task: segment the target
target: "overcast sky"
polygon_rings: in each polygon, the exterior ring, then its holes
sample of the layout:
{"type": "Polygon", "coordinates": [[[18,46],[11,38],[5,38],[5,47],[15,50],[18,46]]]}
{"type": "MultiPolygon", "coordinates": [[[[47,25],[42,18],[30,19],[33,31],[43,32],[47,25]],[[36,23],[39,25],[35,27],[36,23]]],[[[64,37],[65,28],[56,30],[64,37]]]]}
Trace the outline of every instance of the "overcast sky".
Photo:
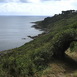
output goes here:
{"type": "Polygon", "coordinates": [[[77,0],[0,0],[0,15],[32,15],[47,16],[51,16],[55,14],[61,13],[61,11],[66,10],[74,10],[72,9],[76,10],[77,8],[77,0]]]}

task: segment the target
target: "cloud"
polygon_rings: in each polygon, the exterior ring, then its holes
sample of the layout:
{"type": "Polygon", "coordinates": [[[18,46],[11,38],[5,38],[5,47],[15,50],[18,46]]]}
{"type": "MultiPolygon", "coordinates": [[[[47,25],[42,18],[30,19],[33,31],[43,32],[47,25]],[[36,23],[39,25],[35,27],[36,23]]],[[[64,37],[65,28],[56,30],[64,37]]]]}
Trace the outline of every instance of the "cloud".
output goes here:
{"type": "Polygon", "coordinates": [[[48,1],[61,1],[59,0],[21,0],[21,2],[29,2],[36,3],[48,1]]]}
{"type": "Polygon", "coordinates": [[[28,3],[28,0],[20,0],[20,2],[24,3],[28,3]]]}
{"type": "Polygon", "coordinates": [[[60,0],[40,0],[43,1],[62,1],[60,0]]]}
{"type": "Polygon", "coordinates": [[[0,2],[5,2],[5,0],[0,0],[0,2]]]}
{"type": "MultiPolygon", "coordinates": [[[[48,1],[44,0],[42,3],[40,0],[33,1],[35,0],[22,0],[22,3],[21,0],[12,0],[15,2],[11,3],[13,2],[9,3],[0,3],[0,14],[2,15],[3,14],[8,15],[6,14],[10,15],[8,14],[12,15],[16,15],[14,14],[19,15],[19,14],[22,15],[38,15],[47,16],[47,15],[51,16],[55,14],[56,12],[56,14],[61,13],[61,11],[65,10],[76,9],[77,9],[76,4],[77,6],[77,1],[75,0],[64,0],[58,1],[46,0],[48,1]],[[18,4],[17,1],[20,1],[18,4]]],[[[7,0],[9,1],[11,0],[7,0]]]]}
{"type": "Polygon", "coordinates": [[[5,2],[3,3],[8,2],[8,3],[13,2],[17,2],[28,3],[32,3],[30,2],[35,3],[47,1],[61,1],[59,0],[0,0],[0,2],[5,2]]]}
{"type": "Polygon", "coordinates": [[[20,0],[0,0],[0,3],[5,3],[16,2],[20,2],[20,0]]]}
{"type": "Polygon", "coordinates": [[[29,1],[25,0],[20,0],[20,2],[21,2],[25,3],[29,1]]]}

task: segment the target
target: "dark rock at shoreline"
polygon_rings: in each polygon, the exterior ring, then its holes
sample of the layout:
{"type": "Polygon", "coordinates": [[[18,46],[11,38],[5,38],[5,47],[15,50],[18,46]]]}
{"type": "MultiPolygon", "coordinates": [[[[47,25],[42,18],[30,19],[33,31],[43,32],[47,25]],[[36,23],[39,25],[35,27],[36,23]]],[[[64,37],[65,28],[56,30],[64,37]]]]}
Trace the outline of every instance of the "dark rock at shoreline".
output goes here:
{"type": "Polygon", "coordinates": [[[38,36],[28,36],[29,38],[34,39],[38,36]]]}
{"type": "Polygon", "coordinates": [[[41,33],[43,34],[38,34],[38,36],[27,36],[32,39],[36,39],[36,38],[45,34],[47,33],[45,32],[41,33]]]}
{"type": "Polygon", "coordinates": [[[24,40],[27,38],[22,38],[24,40]]]}
{"type": "Polygon", "coordinates": [[[41,29],[40,26],[36,25],[31,26],[37,29],[41,29]]]}

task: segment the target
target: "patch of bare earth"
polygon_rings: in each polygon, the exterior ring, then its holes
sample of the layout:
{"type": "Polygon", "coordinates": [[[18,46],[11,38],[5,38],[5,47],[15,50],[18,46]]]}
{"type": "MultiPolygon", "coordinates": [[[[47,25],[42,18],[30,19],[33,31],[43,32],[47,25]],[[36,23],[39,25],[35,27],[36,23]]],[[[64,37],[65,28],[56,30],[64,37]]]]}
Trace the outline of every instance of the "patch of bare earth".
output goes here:
{"type": "Polygon", "coordinates": [[[42,77],[77,77],[77,52],[73,52],[67,51],[66,54],[67,54],[65,58],[66,59],[59,60],[55,60],[51,63],[50,63],[48,68],[46,68],[43,72],[42,77]]]}

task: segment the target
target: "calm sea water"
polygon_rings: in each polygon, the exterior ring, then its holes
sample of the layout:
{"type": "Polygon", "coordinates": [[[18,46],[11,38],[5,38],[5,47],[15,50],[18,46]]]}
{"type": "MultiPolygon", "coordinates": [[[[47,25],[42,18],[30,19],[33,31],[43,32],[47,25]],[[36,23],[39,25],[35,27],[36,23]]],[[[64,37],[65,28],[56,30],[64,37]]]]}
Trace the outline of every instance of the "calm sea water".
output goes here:
{"type": "Polygon", "coordinates": [[[32,39],[26,36],[35,36],[43,32],[31,27],[33,24],[29,22],[40,21],[38,20],[42,20],[46,17],[40,17],[36,16],[38,17],[34,16],[35,17],[31,16],[0,16],[0,51],[14,48],[18,47],[26,43],[27,42],[31,41],[32,39]],[[27,38],[25,40],[21,39],[23,38],[27,38]]]}

